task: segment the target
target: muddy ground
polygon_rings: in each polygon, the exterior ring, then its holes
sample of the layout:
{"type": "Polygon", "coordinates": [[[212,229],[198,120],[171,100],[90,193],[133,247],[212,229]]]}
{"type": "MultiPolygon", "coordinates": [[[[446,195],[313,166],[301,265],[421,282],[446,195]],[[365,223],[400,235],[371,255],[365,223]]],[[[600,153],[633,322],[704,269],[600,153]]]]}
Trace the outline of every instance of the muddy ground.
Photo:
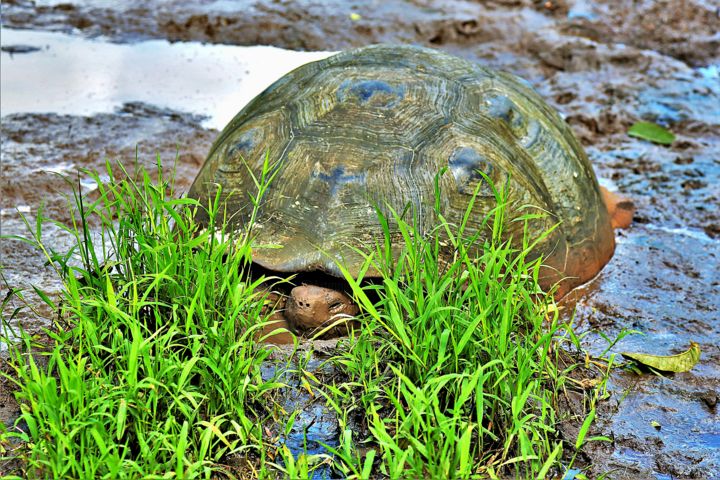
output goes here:
{"type": "MultiPolygon", "coordinates": [[[[618,372],[612,378],[611,398],[603,404],[596,432],[610,437],[614,442],[590,446],[583,460],[592,464],[591,477],[610,471],[608,478],[651,479],[720,478],[720,423],[716,406],[720,388],[720,77],[720,1],[605,0],[601,2],[509,0],[481,1],[259,1],[255,2],[205,1],[190,5],[174,1],[129,1],[110,8],[102,1],[70,3],[9,0],[3,3],[2,18],[5,27],[63,31],[128,43],[150,38],[245,45],[267,44],[294,49],[333,50],[379,42],[412,43],[434,47],[523,76],[561,113],[582,141],[603,183],[632,198],[637,208],[634,225],[619,233],[615,258],[592,283],[573,293],[564,306],[567,316],[576,308],[576,320],[584,331],[596,329],[611,337],[626,328],[644,333],[625,338],[614,350],[666,354],[682,352],[691,340],[702,344],[702,361],[691,372],[661,377],[618,372]],[[626,136],[627,127],[640,118],[668,126],[678,137],[668,148],[626,136]]],[[[217,132],[204,129],[196,116],[133,103],[115,113],[87,117],[29,114],[2,117],[2,231],[9,234],[20,230],[19,218],[9,208],[28,205],[34,213],[42,200],[54,218],[68,219],[64,199],[69,185],[46,169],[101,168],[105,158],[133,160],[137,143],[141,163],[152,165],[155,152],[170,160],[179,148],[179,172],[182,184],[188,186],[217,132]]],[[[53,289],[52,276],[35,253],[18,242],[3,240],[0,246],[3,273],[10,285],[36,284],[53,289]]],[[[0,415],[6,420],[16,414],[7,389],[0,391],[0,415]]],[[[597,353],[605,347],[599,334],[589,333],[586,342],[597,353]]],[[[568,426],[564,432],[571,438],[575,428],[568,426]]]]}

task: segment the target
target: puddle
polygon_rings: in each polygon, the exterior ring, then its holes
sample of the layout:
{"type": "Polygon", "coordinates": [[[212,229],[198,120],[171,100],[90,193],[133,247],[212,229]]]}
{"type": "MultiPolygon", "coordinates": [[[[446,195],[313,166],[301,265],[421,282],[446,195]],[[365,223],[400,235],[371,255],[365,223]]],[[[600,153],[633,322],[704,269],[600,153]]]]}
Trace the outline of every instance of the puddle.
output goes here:
{"type": "MultiPolygon", "coordinates": [[[[332,455],[328,448],[336,448],[339,444],[339,424],[336,414],[326,404],[323,397],[316,394],[311,394],[301,382],[298,372],[299,368],[298,361],[294,359],[286,367],[273,363],[265,363],[262,367],[262,374],[265,381],[272,379],[285,383],[286,386],[277,401],[288,416],[296,413],[291,430],[282,433],[277,432],[280,439],[279,444],[285,445],[296,459],[301,455],[332,455]]],[[[326,364],[313,354],[303,369],[321,378],[336,373],[334,367],[326,364]]],[[[309,480],[324,480],[334,478],[332,469],[327,465],[320,465],[313,472],[309,480]]],[[[278,356],[288,355],[290,350],[279,347],[278,356]]],[[[335,346],[335,340],[326,341],[320,340],[318,344],[335,346]]]]}
{"type": "Polygon", "coordinates": [[[4,208],[0,209],[0,216],[6,216],[20,214],[27,214],[31,212],[32,208],[27,205],[19,205],[13,208],[4,208]]]}
{"type": "Polygon", "coordinates": [[[574,3],[569,9],[566,17],[570,20],[580,20],[582,19],[591,21],[596,20],[598,17],[593,10],[592,3],[585,0],[581,0],[574,3]]]}
{"type": "Polygon", "coordinates": [[[243,106],[279,77],[305,63],[327,57],[328,52],[299,52],[267,46],[244,47],[202,44],[198,42],[172,43],[165,40],[154,40],[128,44],[116,44],[59,33],[2,28],[2,47],[21,46],[40,49],[21,55],[3,51],[0,78],[1,97],[0,108],[1,114],[50,112],[86,116],[114,111],[124,103],[139,101],[170,109],[198,114],[208,117],[202,124],[209,128],[222,129],[243,106]]]}
{"type": "Polygon", "coordinates": [[[720,65],[710,65],[706,67],[702,67],[698,68],[698,72],[705,78],[711,80],[715,80],[720,79],[720,65]]]}
{"type": "Polygon", "coordinates": [[[686,227],[680,227],[674,228],[649,224],[644,226],[651,230],[657,230],[668,233],[690,237],[694,239],[713,244],[717,244],[717,241],[706,234],[703,230],[693,229],[686,227]]]}
{"type": "Polygon", "coordinates": [[[697,436],[707,447],[712,449],[720,455],[720,433],[705,433],[697,435],[697,436]]]}

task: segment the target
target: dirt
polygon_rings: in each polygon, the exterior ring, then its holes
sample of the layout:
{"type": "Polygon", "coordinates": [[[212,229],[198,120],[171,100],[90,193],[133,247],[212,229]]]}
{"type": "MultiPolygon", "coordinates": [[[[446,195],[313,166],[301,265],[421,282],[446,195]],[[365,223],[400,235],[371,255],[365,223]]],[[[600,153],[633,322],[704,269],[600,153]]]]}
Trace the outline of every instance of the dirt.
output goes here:
{"type": "Polygon", "coordinates": [[[626,0],[600,2],[557,0],[412,0],[388,2],[377,0],[364,1],[326,0],[271,0],[249,1],[207,0],[200,2],[132,0],[108,7],[107,2],[97,1],[75,2],[34,2],[30,0],[10,0],[5,2],[4,19],[5,27],[34,28],[62,31],[75,30],[91,36],[103,36],[119,41],[155,38],[164,38],[174,41],[196,41],[242,45],[272,45],[299,50],[335,50],[375,43],[409,42],[483,50],[491,54],[498,49],[484,47],[504,44],[512,52],[515,41],[533,38],[532,30],[548,25],[557,31],[577,38],[610,44],[622,43],[635,48],[654,50],[697,67],[718,59],[720,44],[717,25],[719,3],[715,0],[704,2],[693,0],[674,1],[626,0]],[[530,30],[521,27],[532,22],[530,30]]]}
{"type": "MultiPolygon", "coordinates": [[[[127,103],[115,113],[88,117],[39,114],[10,115],[2,117],[2,169],[0,209],[0,230],[3,235],[29,236],[22,215],[34,226],[39,214],[69,226],[77,216],[72,206],[72,189],[79,189],[92,196],[98,186],[89,176],[78,172],[85,170],[104,171],[106,160],[115,165],[119,160],[131,173],[136,162],[153,171],[159,155],[168,166],[177,158],[177,187],[180,192],[187,190],[217,132],[200,127],[201,117],[137,103],[127,103]]],[[[60,288],[55,272],[48,267],[45,259],[26,243],[10,239],[0,239],[1,274],[8,285],[29,289],[32,284],[52,293],[60,288]]],[[[42,235],[46,242],[59,251],[65,250],[72,240],[60,226],[45,224],[42,235]]],[[[25,309],[17,320],[33,319],[32,326],[47,326],[53,313],[39,304],[36,314],[25,309]]]]}
{"type": "MultiPolygon", "coordinates": [[[[199,2],[151,1],[59,3],[10,0],[2,3],[4,27],[62,31],[124,43],[153,38],[243,45],[266,44],[295,49],[333,50],[379,42],[414,43],[430,46],[523,76],[564,116],[584,145],[603,184],[630,197],[637,208],[633,225],[617,233],[618,244],[612,261],[593,282],[574,292],[563,305],[568,317],[575,308],[577,325],[587,332],[586,343],[597,354],[606,347],[599,332],[611,338],[628,328],[644,334],[626,336],[610,352],[633,351],[663,354],[683,352],[691,340],[701,344],[702,360],[691,372],[664,376],[618,372],[612,376],[609,400],[602,403],[594,433],[608,436],[613,442],[594,442],[583,452],[592,478],[609,471],[608,478],[651,479],[720,478],[720,429],[717,400],[720,390],[720,209],[720,1],[656,1],[642,0],[564,1],[501,0],[489,1],[283,1],[231,2],[224,0],[199,2]],[[627,128],[640,118],[669,127],[678,138],[671,146],[660,146],[627,136],[627,128]]],[[[140,162],[152,165],[156,151],[169,160],[179,148],[179,176],[183,186],[190,184],[216,132],[204,129],[198,117],[135,103],[116,113],[90,117],[26,114],[2,117],[2,209],[27,205],[33,215],[43,200],[49,214],[68,220],[64,197],[70,186],[46,169],[101,168],[105,158],[132,160],[138,142],[140,162]]],[[[44,288],[57,288],[39,256],[19,242],[3,240],[0,246],[5,277],[10,285],[37,284],[44,288]]],[[[22,229],[17,214],[2,212],[3,234],[22,229]]],[[[0,405],[11,405],[7,386],[0,388],[0,405]]],[[[570,440],[577,433],[577,425],[562,429],[570,440]]],[[[6,406],[0,412],[5,421],[13,416],[6,406]]],[[[62,241],[60,231],[48,231],[62,241]]]]}

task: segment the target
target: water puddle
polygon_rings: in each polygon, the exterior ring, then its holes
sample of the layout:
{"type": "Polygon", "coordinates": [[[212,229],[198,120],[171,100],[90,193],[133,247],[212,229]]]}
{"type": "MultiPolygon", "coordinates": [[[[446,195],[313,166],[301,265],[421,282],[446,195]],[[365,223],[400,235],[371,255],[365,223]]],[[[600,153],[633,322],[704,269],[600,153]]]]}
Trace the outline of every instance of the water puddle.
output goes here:
{"type": "Polygon", "coordinates": [[[125,102],[137,101],[175,110],[200,114],[207,117],[203,126],[220,129],[249,101],[275,80],[300,65],[329,56],[329,52],[299,52],[266,46],[250,47],[202,44],[198,42],[172,43],[165,40],[155,40],[129,44],[116,44],[58,33],[2,28],[2,67],[0,77],[0,87],[3,93],[0,103],[2,116],[14,113],[50,113],[84,115],[112,112],[125,102]],[[13,46],[34,47],[39,50],[12,54],[13,46]]]}
{"type": "Polygon", "coordinates": [[[566,17],[570,20],[584,20],[593,21],[597,20],[598,16],[593,10],[593,6],[592,2],[588,2],[584,0],[581,0],[574,3],[569,9],[566,17]]]}
{"type": "Polygon", "coordinates": [[[697,69],[703,78],[710,80],[716,80],[720,79],[720,65],[712,65],[712,64],[705,67],[701,67],[697,69]]]}
{"type": "MultiPolygon", "coordinates": [[[[279,445],[285,445],[295,458],[304,455],[332,455],[327,447],[336,448],[339,444],[339,426],[337,416],[325,402],[323,397],[308,391],[301,383],[298,372],[300,370],[297,360],[293,359],[286,370],[274,363],[267,363],[262,366],[263,381],[268,381],[272,380],[284,382],[287,386],[283,393],[277,400],[282,409],[289,414],[296,413],[291,428],[281,435],[279,445]]],[[[317,375],[331,375],[334,371],[333,367],[324,363],[317,357],[313,355],[302,369],[317,375]]],[[[314,480],[322,480],[334,478],[331,468],[327,465],[319,465],[313,472],[310,478],[314,480]]]]}
{"type": "Polygon", "coordinates": [[[27,205],[20,205],[10,208],[4,208],[0,209],[0,216],[6,216],[18,214],[18,213],[23,214],[27,214],[32,211],[31,207],[27,205]]]}
{"type": "Polygon", "coordinates": [[[644,226],[650,230],[660,231],[676,235],[680,235],[704,242],[715,243],[718,241],[710,237],[703,231],[695,228],[683,227],[670,227],[648,224],[644,226]]]}

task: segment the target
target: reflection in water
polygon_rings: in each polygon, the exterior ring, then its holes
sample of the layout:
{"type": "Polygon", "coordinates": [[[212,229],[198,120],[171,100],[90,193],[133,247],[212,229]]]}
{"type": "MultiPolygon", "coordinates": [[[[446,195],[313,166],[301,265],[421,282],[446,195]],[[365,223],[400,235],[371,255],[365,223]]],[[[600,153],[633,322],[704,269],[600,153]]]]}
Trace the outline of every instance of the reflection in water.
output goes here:
{"type": "Polygon", "coordinates": [[[197,42],[173,43],[163,40],[146,41],[132,44],[115,44],[57,33],[24,30],[2,29],[2,46],[23,45],[40,47],[40,50],[25,54],[2,53],[0,110],[3,115],[32,112],[86,115],[112,111],[124,102],[137,101],[208,116],[204,126],[221,129],[250,100],[275,80],[291,70],[305,63],[327,57],[328,52],[298,52],[266,46],[250,47],[202,44],[197,42]]]}
{"type": "Polygon", "coordinates": [[[706,67],[702,67],[697,69],[702,76],[707,79],[720,79],[720,65],[715,65],[711,64],[706,67]]]}

